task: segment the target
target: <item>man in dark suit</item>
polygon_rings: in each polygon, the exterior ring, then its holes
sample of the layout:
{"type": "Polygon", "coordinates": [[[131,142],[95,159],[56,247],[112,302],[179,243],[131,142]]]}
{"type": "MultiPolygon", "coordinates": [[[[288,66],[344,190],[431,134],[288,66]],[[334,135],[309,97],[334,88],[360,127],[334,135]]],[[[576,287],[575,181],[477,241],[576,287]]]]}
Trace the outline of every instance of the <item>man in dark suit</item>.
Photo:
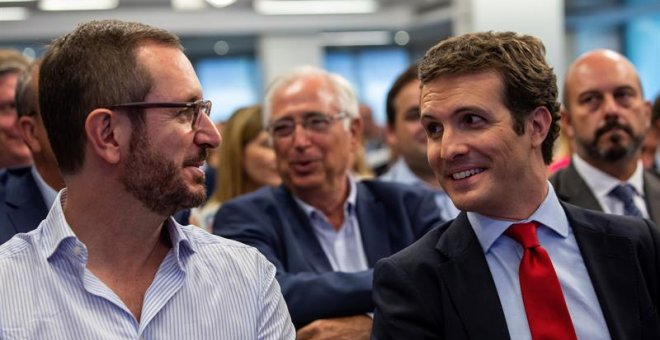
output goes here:
{"type": "Polygon", "coordinates": [[[660,179],[644,169],[641,159],[642,145],[651,123],[651,103],[644,100],[642,86],[634,66],[623,56],[611,50],[596,50],[583,54],[570,66],[566,76],[564,91],[564,108],[561,121],[562,125],[573,142],[575,153],[569,166],[554,174],[550,180],[561,200],[586,208],[611,213],[649,218],[657,224],[660,220],[660,179]]]}
{"type": "Polygon", "coordinates": [[[539,39],[510,32],[498,33],[489,32],[469,34],[448,39],[429,49],[420,64],[421,94],[421,121],[428,135],[428,156],[437,178],[461,212],[456,219],[432,231],[400,253],[378,262],[374,271],[374,339],[660,339],[660,321],[657,311],[660,294],[660,235],[650,220],[604,214],[561,203],[546,178],[546,165],[552,160],[552,147],[558,133],[559,108],[555,75],[544,59],[544,46],[539,39]]]}
{"type": "Polygon", "coordinates": [[[16,109],[18,116],[17,124],[25,142],[31,152],[34,166],[14,169],[8,169],[0,178],[5,186],[4,194],[0,198],[0,245],[8,240],[16,233],[27,232],[37,227],[40,222],[45,218],[59,190],[63,188],[64,184],[48,139],[38,107],[38,77],[39,65],[36,61],[20,76],[16,88],[16,109]]]}
{"type": "Polygon", "coordinates": [[[270,134],[277,159],[277,168],[283,180],[283,186],[263,189],[223,204],[214,221],[214,233],[257,247],[276,267],[277,275],[300,340],[320,335],[330,338],[364,339],[369,337],[372,322],[368,314],[374,309],[371,295],[373,266],[377,260],[390,255],[415,241],[441,220],[431,192],[399,184],[355,180],[349,173],[359,138],[361,126],[356,97],[345,79],[317,68],[302,67],[280,77],[269,87],[264,106],[265,124],[270,134]]]}

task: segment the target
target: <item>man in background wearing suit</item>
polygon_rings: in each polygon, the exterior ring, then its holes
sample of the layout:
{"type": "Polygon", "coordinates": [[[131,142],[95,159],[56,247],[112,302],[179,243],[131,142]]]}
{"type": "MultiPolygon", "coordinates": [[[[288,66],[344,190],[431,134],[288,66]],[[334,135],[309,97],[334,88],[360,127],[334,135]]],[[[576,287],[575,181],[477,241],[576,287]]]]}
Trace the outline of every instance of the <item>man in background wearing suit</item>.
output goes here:
{"type": "Polygon", "coordinates": [[[49,143],[39,109],[38,96],[38,82],[39,66],[38,62],[34,62],[21,76],[17,84],[16,95],[16,109],[18,117],[17,124],[25,142],[32,154],[33,166],[17,169],[9,169],[5,174],[5,191],[4,198],[0,203],[0,245],[8,240],[15,234],[19,232],[27,232],[37,227],[40,222],[45,218],[59,190],[65,186],[58,168],[56,160],[49,143]]]}
{"type": "Polygon", "coordinates": [[[276,267],[279,281],[294,323],[298,329],[298,340],[318,337],[361,339],[369,338],[372,322],[368,315],[372,310],[372,268],[376,261],[406,247],[441,220],[431,193],[423,189],[378,181],[356,181],[349,173],[353,156],[358,145],[361,127],[356,96],[348,82],[339,76],[314,67],[301,67],[279,77],[268,89],[264,105],[264,123],[271,137],[277,159],[277,167],[284,183],[278,187],[268,187],[222,204],[214,222],[214,233],[257,247],[276,267]]]}
{"type": "Polygon", "coordinates": [[[657,311],[660,294],[660,233],[650,220],[603,214],[560,202],[546,178],[546,166],[552,160],[552,145],[558,134],[559,108],[555,75],[544,59],[545,48],[537,38],[509,32],[499,33],[488,32],[469,34],[447,39],[431,48],[420,63],[421,95],[421,121],[429,138],[428,156],[437,178],[461,212],[456,219],[432,231],[410,247],[378,263],[374,275],[374,339],[660,339],[660,322],[657,311]]]}
{"type": "Polygon", "coordinates": [[[645,135],[649,131],[651,119],[651,103],[644,100],[640,79],[633,65],[623,56],[611,50],[595,50],[582,55],[570,66],[566,76],[564,92],[564,110],[562,114],[562,126],[572,140],[575,151],[570,165],[554,174],[550,180],[561,200],[586,208],[612,213],[649,218],[656,223],[660,223],[660,179],[649,172],[644,171],[641,159],[641,150],[645,135]]]}
{"type": "Polygon", "coordinates": [[[428,188],[435,192],[435,200],[442,214],[443,219],[448,220],[455,218],[459,212],[435,178],[433,171],[429,165],[426,153],[427,147],[427,138],[419,120],[419,109],[420,83],[418,79],[417,65],[410,65],[394,82],[387,95],[386,103],[387,123],[387,133],[388,143],[398,156],[396,161],[386,173],[378,178],[381,180],[409,184],[428,188]]]}

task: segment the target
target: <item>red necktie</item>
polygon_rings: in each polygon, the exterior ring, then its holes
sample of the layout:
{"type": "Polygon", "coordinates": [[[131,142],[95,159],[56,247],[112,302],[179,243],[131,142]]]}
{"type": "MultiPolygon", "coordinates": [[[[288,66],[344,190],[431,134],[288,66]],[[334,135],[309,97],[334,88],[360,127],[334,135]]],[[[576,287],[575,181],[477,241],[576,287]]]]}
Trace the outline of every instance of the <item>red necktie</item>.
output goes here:
{"type": "Polygon", "coordinates": [[[535,222],[512,224],[504,234],[514,239],[523,246],[524,251],[519,270],[519,278],[523,300],[531,334],[533,340],[559,339],[564,340],[577,339],[571,318],[555,271],[549,256],[545,249],[540,246],[536,232],[537,226],[535,222]]]}

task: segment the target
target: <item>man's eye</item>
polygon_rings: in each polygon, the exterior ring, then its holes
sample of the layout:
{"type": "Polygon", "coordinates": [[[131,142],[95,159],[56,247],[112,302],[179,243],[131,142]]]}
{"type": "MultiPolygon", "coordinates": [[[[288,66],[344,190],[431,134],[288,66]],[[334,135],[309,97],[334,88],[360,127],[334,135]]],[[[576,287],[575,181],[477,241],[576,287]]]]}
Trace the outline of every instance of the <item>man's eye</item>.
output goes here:
{"type": "Polygon", "coordinates": [[[441,125],[437,123],[433,122],[428,122],[423,124],[425,130],[428,137],[433,139],[436,138],[441,137],[442,135],[443,130],[441,125]]]}
{"type": "Polygon", "coordinates": [[[182,120],[188,122],[192,121],[192,118],[193,120],[195,110],[192,108],[186,108],[184,109],[183,109],[177,113],[177,117],[182,120]]]}
{"type": "Polygon", "coordinates": [[[273,132],[278,133],[284,132],[289,130],[291,128],[292,124],[289,122],[281,122],[273,125],[273,132]]]}
{"type": "Polygon", "coordinates": [[[329,123],[327,118],[319,116],[315,116],[313,117],[309,117],[306,119],[307,125],[313,129],[324,129],[328,124],[329,123]]]}
{"type": "Polygon", "coordinates": [[[464,122],[471,125],[473,124],[477,124],[483,122],[484,120],[481,116],[473,114],[468,114],[464,116],[464,122]]]}

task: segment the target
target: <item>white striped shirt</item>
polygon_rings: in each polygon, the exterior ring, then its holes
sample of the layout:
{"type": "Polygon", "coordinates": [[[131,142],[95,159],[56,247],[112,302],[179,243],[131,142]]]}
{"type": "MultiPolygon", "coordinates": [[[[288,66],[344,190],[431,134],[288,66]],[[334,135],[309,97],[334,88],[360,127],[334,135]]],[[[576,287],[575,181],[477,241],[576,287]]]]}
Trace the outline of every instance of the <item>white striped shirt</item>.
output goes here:
{"type": "Polygon", "coordinates": [[[178,225],[171,217],[166,223],[172,243],[172,247],[161,264],[151,285],[146,291],[140,321],[136,320],[118,296],[86,268],[87,248],[75,235],[64,219],[59,195],[49,214],[38,228],[26,234],[19,234],[0,247],[0,339],[295,339],[295,332],[278,284],[274,278],[275,268],[254,248],[210,234],[196,227],[178,225]]]}

